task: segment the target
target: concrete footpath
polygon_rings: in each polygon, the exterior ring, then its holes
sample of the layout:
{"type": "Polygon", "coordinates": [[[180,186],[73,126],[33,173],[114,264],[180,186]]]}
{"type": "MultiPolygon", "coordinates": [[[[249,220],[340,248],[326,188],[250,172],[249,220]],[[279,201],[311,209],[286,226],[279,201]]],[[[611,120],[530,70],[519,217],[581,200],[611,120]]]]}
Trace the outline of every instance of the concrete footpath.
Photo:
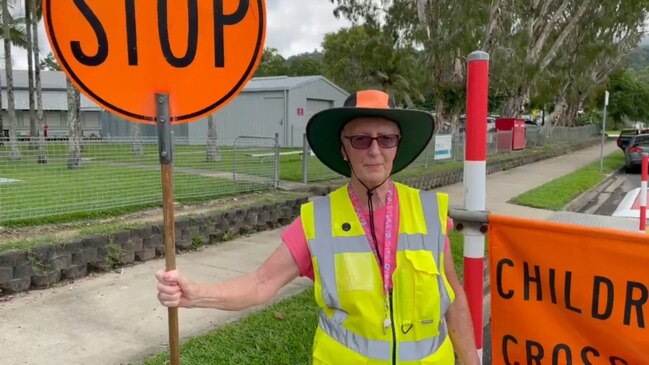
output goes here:
{"type": "MultiPolygon", "coordinates": [[[[157,302],[154,273],[164,266],[164,260],[154,260],[123,269],[119,272],[96,275],[54,288],[16,295],[3,302],[0,297],[0,364],[126,364],[140,361],[146,356],[165,349],[167,342],[167,311],[157,302]]],[[[495,213],[547,220],[553,212],[517,206],[507,203],[513,197],[591,163],[599,158],[600,146],[594,146],[574,153],[487,176],[487,210],[495,213]]],[[[280,243],[281,229],[256,234],[204,249],[200,252],[185,253],[177,257],[177,267],[197,281],[219,281],[255,270],[280,243]]],[[[182,340],[203,333],[220,324],[232,321],[245,314],[212,310],[180,310],[180,333],[182,340]]],[[[450,194],[450,205],[460,207],[463,203],[463,184],[457,184],[437,189],[450,194]]],[[[283,289],[275,300],[281,299],[310,285],[310,280],[298,279],[283,289]]],[[[612,141],[605,146],[605,155],[618,149],[612,141]]]]}

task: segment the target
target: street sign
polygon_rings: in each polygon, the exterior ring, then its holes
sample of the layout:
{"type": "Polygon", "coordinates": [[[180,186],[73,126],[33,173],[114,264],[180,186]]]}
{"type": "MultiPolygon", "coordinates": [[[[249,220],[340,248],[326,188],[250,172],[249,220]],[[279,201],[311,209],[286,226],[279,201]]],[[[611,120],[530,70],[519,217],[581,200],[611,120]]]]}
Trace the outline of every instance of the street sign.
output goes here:
{"type": "Polygon", "coordinates": [[[266,25],[265,0],[242,0],[234,1],[212,0],[125,0],[120,2],[101,0],[45,0],[43,5],[46,30],[55,56],[65,72],[81,92],[110,111],[134,122],[153,124],[156,120],[155,94],[168,94],[172,124],[191,122],[212,113],[225,105],[238,94],[253,75],[260,61],[264,46],[266,25]]]}
{"type": "Polygon", "coordinates": [[[452,158],[452,135],[436,135],[435,138],[435,149],[434,160],[441,160],[448,159],[452,158]]]}

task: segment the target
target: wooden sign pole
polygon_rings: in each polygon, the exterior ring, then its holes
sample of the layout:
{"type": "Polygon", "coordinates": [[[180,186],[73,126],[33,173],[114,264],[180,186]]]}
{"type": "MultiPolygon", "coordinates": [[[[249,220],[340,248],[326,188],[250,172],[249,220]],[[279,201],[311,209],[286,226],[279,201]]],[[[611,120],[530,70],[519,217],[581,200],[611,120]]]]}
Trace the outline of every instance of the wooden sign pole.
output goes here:
{"type": "MultiPolygon", "coordinates": [[[[157,122],[159,157],[161,166],[162,186],[164,229],[164,235],[166,266],[167,271],[176,270],[175,249],[175,230],[174,207],[173,174],[172,163],[173,165],[173,144],[171,136],[171,124],[169,108],[169,98],[168,94],[156,94],[157,122]]],[[[168,308],[169,341],[170,357],[170,365],[180,365],[178,308],[168,308]]]]}

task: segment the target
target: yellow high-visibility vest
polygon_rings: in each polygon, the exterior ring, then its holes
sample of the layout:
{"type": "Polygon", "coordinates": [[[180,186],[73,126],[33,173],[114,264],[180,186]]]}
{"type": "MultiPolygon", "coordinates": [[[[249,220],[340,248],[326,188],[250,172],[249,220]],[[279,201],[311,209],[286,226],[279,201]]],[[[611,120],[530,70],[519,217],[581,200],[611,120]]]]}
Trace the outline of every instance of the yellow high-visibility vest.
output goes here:
{"type": "Polygon", "coordinates": [[[314,340],[313,364],[345,365],[350,364],[454,364],[454,354],[448,331],[445,315],[455,296],[444,272],[444,255],[448,198],[446,194],[426,192],[395,183],[399,202],[399,232],[392,294],[389,301],[390,325],[385,327],[386,315],[382,273],[351,202],[346,185],[327,196],[305,204],[301,207],[301,219],[311,254],[315,277],[315,299],[321,310],[314,340]]]}

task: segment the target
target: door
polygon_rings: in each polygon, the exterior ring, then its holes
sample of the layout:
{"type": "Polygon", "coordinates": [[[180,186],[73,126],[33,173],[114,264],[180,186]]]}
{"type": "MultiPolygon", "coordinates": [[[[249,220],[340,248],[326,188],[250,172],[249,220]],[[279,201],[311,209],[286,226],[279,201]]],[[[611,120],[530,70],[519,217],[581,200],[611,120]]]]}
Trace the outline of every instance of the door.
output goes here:
{"type": "Polygon", "coordinates": [[[334,103],[330,100],[312,99],[306,99],[306,109],[303,118],[297,118],[297,122],[294,124],[293,133],[293,138],[295,146],[302,146],[303,139],[303,135],[306,131],[306,125],[312,116],[319,112],[323,110],[330,109],[334,103]]]}

